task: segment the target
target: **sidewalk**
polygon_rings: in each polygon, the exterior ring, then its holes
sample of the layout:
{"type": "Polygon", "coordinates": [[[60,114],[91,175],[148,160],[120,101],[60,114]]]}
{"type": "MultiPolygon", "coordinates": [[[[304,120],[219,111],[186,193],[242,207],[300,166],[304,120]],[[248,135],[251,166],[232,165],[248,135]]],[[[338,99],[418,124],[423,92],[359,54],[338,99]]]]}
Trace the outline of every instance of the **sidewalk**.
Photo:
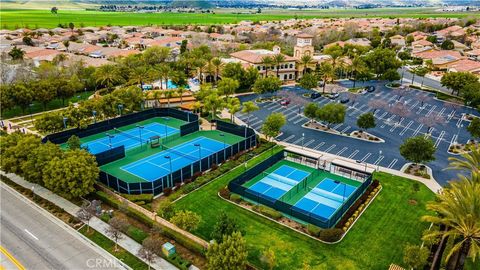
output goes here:
{"type": "MultiPolygon", "coordinates": [[[[14,182],[28,189],[33,189],[35,194],[53,203],[75,217],[80,207],[57,195],[45,188],[37,184],[31,183],[19,176],[14,174],[7,174],[0,170],[0,174],[4,175],[11,179],[14,182]]],[[[136,256],[141,247],[141,245],[129,237],[123,234],[123,238],[118,241],[118,245],[120,246],[132,254],[136,256]]],[[[90,227],[109,238],[105,232],[109,225],[96,217],[93,217],[89,223],[90,227]]],[[[157,256],[151,267],[155,269],[164,269],[173,270],[177,268],[164,259],[157,256]]],[[[146,263],[146,260],[141,259],[146,263]]]]}

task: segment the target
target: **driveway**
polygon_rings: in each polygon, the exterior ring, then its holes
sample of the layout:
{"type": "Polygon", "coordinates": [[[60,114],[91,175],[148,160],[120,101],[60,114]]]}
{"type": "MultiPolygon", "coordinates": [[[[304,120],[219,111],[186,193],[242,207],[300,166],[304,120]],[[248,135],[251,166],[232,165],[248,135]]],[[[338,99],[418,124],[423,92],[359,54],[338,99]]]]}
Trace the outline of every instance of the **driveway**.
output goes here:
{"type": "MultiPolygon", "coordinates": [[[[282,129],[282,134],[276,139],[305,147],[349,158],[376,165],[399,170],[407,161],[399,154],[399,148],[405,139],[415,136],[427,134],[429,128],[421,120],[429,117],[438,120],[432,126],[430,133],[437,149],[435,156],[436,160],[427,164],[433,171],[434,177],[441,185],[445,185],[449,180],[454,179],[459,172],[450,170],[442,170],[448,166],[448,157],[454,156],[446,152],[450,144],[456,141],[464,143],[471,137],[465,127],[470,123],[462,120],[462,114],[467,113],[479,114],[468,108],[436,100],[433,93],[412,89],[402,92],[393,90],[384,86],[385,82],[369,82],[364,85],[376,85],[376,91],[364,94],[358,94],[355,101],[351,100],[346,104],[347,112],[344,124],[333,125],[334,129],[345,134],[359,129],[356,124],[358,116],[364,113],[374,111],[368,104],[370,100],[383,100],[388,106],[375,111],[376,122],[376,127],[367,131],[385,140],[385,143],[375,143],[323,132],[301,127],[310,120],[298,112],[303,112],[303,108],[311,99],[301,97],[305,93],[311,93],[311,91],[298,87],[284,87],[283,89],[302,98],[303,102],[293,102],[287,106],[282,106],[277,102],[270,102],[258,104],[260,110],[253,113],[250,118],[250,125],[259,132],[266,117],[273,112],[281,112],[287,117],[287,123],[282,129]],[[402,103],[404,107],[408,108],[408,113],[403,117],[390,113],[390,108],[397,103],[402,103]]],[[[314,100],[319,106],[336,102],[349,93],[342,93],[335,101],[325,97],[320,97],[314,100]]],[[[241,102],[255,100],[259,95],[252,95],[239,97],[241,102]]],[[[247,122],[247,115],[237,112],[237,117],[247,122]]],[[[339,83],[344,86],[350,86],[351,82],[346,81],[339,83]]],[[[362,82],[356,85],[361,86],[362,82]]]]}

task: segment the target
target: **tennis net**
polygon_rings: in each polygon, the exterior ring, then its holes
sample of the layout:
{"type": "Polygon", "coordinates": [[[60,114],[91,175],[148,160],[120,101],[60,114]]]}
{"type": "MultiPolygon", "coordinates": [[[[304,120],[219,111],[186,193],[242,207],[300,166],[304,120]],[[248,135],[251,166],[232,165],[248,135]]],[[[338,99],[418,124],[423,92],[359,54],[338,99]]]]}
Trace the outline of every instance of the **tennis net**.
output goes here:
{"type": "Polygon", "coordinates": [[[297,185],[298,183],[298,182],[289,178],[272,173],[264,173],[266,178],[267,177],[270,178],[288,185],[293,186],[297,185]]]}
{"type": "Polygon", "coordinates": [[[120,130],[116,128],[114,130],[116,134],[118,134],[126,137],[129,138],[136,140],[140,142],[144,142],[146,141],[142,140],[138,137],[130,134],[126,132],[120,130]]]}
{"type": "Polygon", "coordinates": [[[342,196],[325,190],[317,188],[309,188],[311,192],[317,195],[331,199],[336,201],[343,202],[345,198],[342,196]]]}
{"type": "Polygon", "coordinates": [[[180,156],[185,157],[193,161],[198,161],[199,159],[199,157],[197,155],[196,157],[188,154],[183,153],[178,150],[176,150],[172,148],[170,148],[164,145],[162,145],[162,150],[168,151],[175,154],[180,156]]]}

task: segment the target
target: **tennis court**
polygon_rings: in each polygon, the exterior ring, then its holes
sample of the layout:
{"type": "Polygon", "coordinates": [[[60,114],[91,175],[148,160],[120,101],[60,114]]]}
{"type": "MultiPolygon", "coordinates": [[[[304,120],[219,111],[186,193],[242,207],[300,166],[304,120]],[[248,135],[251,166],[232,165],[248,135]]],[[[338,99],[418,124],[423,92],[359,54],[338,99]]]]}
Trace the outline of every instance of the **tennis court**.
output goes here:
{"type": "Polygon", "coordinates": [[[295,207],[326,219],[328,219],[335,213],[357,188],[357,187],[338,181],[326,178],[307,193],[293,206],[295,207]]]}
{"type": "Polygon", "coordinates": [[[116,129],[106,133],[105,136],[82,144],[81,146],[87,148],[90,153],[95,154],[100,153],[115,147],[124,146],[126,150],[132,149],[148,142],[148,139],[153,136],[159,136],[162,138],[175,134],[179,134],[179,129],[171,127],[167,125],[155,122],[141,126],[140,125],[127,130],[122,130],[116,129]]]}
{"type": "Polygon", "coordinates": [[[284,195],[287,192],[297,185],[304,179],[310,175],[310,173],[287,165],[283,165],[274,171],[270,173],[264,173],[264,177],[249,188],[251,190],[274,199],[278,199],[284,195]]]}
{"type": "Polygon", "coordinates": [[[199,137],[171,148],[164,148],[165,150],[128,164],[121,167],[122,170],[142,179],[146,181],[151,182],[167,175],[171,172],[176,171],[230,146],[230,144],[218,141],[205,137],[199,137]]]}

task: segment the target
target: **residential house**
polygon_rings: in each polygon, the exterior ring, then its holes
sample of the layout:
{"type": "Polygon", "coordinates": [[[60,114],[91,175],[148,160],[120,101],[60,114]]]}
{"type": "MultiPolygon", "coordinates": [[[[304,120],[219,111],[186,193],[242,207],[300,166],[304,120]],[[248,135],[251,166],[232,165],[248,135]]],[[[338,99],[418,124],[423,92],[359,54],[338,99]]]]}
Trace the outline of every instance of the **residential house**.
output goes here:
{"type": "Polygon", "coordinates": [[[480,49],[475,49],[470,51],[469,51],[464,54],[468,57],[468,59],[476,61],[480,61],[480,49]]]}

